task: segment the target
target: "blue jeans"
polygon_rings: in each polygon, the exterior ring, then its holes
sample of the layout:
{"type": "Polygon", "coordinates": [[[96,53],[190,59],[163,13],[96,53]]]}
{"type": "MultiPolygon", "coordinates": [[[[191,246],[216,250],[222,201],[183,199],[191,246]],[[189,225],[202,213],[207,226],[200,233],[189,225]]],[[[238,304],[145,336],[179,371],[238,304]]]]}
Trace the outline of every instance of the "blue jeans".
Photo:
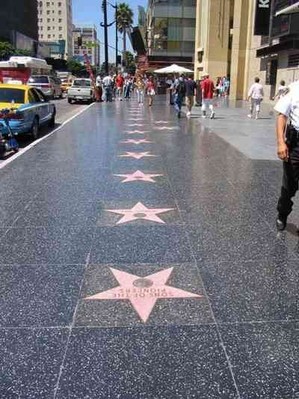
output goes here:
{"type": "Polygon", "coordinates": [[[175,108],[178,113],[181,112],[182,104],[183,100],[183,96],[179,95],[180,94],[175,94],[174,97],[174,102],[175,108]]]}

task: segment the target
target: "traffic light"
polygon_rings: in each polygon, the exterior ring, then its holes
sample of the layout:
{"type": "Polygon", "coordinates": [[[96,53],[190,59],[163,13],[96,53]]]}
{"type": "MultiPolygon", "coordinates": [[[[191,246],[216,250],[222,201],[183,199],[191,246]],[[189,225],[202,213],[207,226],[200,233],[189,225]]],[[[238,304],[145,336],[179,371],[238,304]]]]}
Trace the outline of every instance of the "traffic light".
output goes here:
{"type": "Polygon", "coordinates": [[[82,36],[79,36],[77,39],[77,43],[78,47],[81,47],[82,45],[82,36]]]}

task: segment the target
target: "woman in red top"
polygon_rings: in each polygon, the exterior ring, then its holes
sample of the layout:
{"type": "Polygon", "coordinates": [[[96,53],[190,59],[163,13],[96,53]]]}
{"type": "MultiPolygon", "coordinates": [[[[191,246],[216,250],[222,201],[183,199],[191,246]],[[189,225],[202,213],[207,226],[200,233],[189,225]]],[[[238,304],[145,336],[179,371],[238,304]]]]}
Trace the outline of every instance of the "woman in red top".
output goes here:
{"type": "Polygon", "coordinates": [[[155,97],[155,86],[152,75],[147,82],[146,86],[147,94],[149,97],[149,106],[152,106],[154,95],[155,97]]]}

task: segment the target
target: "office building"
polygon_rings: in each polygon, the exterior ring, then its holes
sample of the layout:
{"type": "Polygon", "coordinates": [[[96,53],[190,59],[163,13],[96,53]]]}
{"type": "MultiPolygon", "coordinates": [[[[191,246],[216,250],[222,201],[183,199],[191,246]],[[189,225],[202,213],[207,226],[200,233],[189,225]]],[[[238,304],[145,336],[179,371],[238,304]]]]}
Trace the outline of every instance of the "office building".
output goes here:
{"type": "Polygon", "coordinates": [[[0,9],[0,18],[1,22],[0,27],[0,40],[7,41],[11,43],[16,48],[30,51],[35,55],[37,46],[38,36],[37,11],[36,6],[36,0],[15,0],[6,2],[0,9]]]}
{"type": "Polygon", "coordinates": [[[48,1],[44,0],[37,0],[38,16],[38,30],[39,42],[48,43],[51,49],[51,56],[54,58],[72,58],[72,0],[48,1]]]}
{"type": "Polygon", "coordinates": [[[253,82],[257,75],[264,86],[265,100],[272,99],[281,79],[286,80],[286,85],[299,78],[299,14],[293,12],[298,11],[299,1],[290,0],[197,0],[197,13],[194,73],[196,78],[200,78],[202,72],[208,72],[213,79],[223,76],[230,76],[231,82],[231,89],[230,94],[232,99],[243,99],[247,97],[248,88],[253,82]]]}
{"type": "Polygon", "coordinates": [[[73,28],[73,58],[83,64],[85,63],[85,55],[86,53],[91,64],[97,67],[101,66],[100,65],[100,45],[99,41],[97,37],[97,31],[95,26],[77,26],[73,28]]]}
{"type": "Polygon", "coordinates": [[[162,67],[174,63],[188,67],[193,69],[193,61],[195,45],[195,36],[196,0],[149,0],[147,14],[147,27],[145,35],[150,66],[155,67],[162,67]]]}

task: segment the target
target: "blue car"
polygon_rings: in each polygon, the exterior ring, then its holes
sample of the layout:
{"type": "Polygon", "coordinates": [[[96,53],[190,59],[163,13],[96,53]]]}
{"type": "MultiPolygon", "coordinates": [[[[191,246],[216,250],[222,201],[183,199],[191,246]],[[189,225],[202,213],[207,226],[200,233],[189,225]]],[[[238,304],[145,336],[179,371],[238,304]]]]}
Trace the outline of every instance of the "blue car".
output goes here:
{"type": "Polygon", "coordinates": [[[34,139],[38,139],[40,127],[44,125],[54,126],[55,124],[56,109],[54,104],[50,103],[40,90],[26,85],[16,84],[0,84],[0,133],[7,134],[7,129],[4,123],[1,110],[6,109],[13,109],[14,111],[10,116],[10,126],[14,134],[30,134],[34,139]]]}

